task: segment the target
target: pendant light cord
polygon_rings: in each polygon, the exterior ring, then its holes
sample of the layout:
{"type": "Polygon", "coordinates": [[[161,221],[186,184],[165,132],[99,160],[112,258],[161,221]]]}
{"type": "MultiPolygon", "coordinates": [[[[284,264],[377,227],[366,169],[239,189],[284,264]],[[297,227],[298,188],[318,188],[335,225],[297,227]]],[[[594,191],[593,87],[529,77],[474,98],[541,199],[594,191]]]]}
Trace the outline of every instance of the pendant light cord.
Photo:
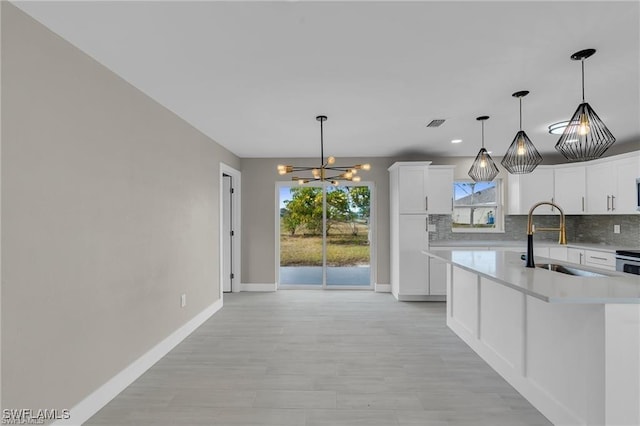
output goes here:
{"type": "Polygon", "coordinates": [[[321,128],[321,164],[324,164],[325,159],[324,161],[323,144],[323,120],[320,120],[321,128]]]}
{"type": "Polygon", "coordinates": [[[481,122],[482,128],[482,147],[484,150],[484,121],[481,122]]]}
{"type": "Polygon", "coordinates": [[[519,100],[520,113],[519,117],[520,123],[520,130],[522,130],[522,97],[520,97],[519,100]]]}
{"type": "Polygon", "coordinates": [[[583,103],[585,102],[585,98],[584,79],[584,59],[581,60],[582,70],[582,99],[583,103]]]}

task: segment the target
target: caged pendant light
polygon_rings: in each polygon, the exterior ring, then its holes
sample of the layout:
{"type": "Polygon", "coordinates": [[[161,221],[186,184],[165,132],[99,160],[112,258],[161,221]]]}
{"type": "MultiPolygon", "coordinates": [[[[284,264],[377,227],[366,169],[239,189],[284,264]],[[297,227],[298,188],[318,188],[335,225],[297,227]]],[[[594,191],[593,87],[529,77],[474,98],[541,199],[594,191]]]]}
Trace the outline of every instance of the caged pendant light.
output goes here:
{"type": "Polygon", "coordinates": [[[471,167],[468,174],[475,182],[488,182],[493,180],[498,175],[499,171],[497,167],[484,146],[484,123],[490,116],[481,116],[476,119],[482,123],[482,146],[471,167]]]}
{"type": "Polygon", "coordinates": [[[593,55],[597,51],[594,49],[585,49],[571,55],[571,60],[580,60],[582,67],[582,102],[573,115],[555,147],[568,161],[583,161],[595,159],[601,157],[606,150],[615,142],[615,138],[588,103],[585,102],[584,89],[584,60],[593,55]]]}
{"type": "Polygon", "coordinates": [[[339,185],[340,181],[360,182],[361,177],[357,174],[359,170],[363,170],[367,171],[371,169],[370,164],[359,164],[347,166],[340,166],[334,165],[336,160],[334,156],[330,156],[325,159],[324,154],[323,129],[323,123],[327,120],[327,116],[319,115],[315,119],[320,122],[320,165],[317,167],[302,167],[281,164],[277,166],[278,173],[281,175],[297,172],[311,172],[311,176],[302,176],[300,175],[292,177],[292,181],[296,181],[301,185],[311,182],[328,182],[335,186],[339,185]]]}
{"type": "Polygon", "coordinates": [[[522,174],[531,173],[542,161],[542,157],[537,150],[530,139],[522,129],[522,98],[530,93],[527,91],[519,91],[511,95],[519,99],[520,109],[520,128],[502,160],[501,163],[510,174],[522,174]]]}

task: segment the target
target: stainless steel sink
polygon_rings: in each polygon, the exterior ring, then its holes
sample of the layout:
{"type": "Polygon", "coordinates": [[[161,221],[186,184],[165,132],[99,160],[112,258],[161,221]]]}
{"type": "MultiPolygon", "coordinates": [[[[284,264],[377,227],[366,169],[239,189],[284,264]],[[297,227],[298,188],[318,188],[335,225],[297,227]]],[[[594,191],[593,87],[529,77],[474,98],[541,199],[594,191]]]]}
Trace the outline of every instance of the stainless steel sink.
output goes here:
{"type": "Polygon", "coordinates": [[[608,275],[599,273],[576,268],[570,266],[558,264],[539,264],[535,267],[561,273],[568,275],[574,276],[589,277],[606,277],[610,275],[608,275]]]}

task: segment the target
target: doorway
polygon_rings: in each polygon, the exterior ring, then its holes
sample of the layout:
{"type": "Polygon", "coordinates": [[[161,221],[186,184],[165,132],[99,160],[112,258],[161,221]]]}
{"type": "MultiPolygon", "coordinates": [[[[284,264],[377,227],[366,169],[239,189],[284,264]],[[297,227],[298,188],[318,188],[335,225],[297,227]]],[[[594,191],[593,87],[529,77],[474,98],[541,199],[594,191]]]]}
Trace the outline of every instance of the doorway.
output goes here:
{"type": "Polygon", "coordinates": [[[277,187],[278,251],[276,268],[278,288],[371,289],[373,281],[373,218],[373,185],[366,183],[347,183],[339,186],[327,185],[297,185],[286,182],[280,182],[277,187]]]}

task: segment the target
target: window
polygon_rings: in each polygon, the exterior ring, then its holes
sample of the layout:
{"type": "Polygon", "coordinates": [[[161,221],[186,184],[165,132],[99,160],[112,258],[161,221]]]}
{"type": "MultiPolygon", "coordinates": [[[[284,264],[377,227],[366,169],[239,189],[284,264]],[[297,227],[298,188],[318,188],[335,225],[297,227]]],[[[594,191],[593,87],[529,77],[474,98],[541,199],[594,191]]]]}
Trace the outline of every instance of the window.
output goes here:
{"type": "Polygon", "coordinates": [[[501,203],[501,197],[502,189],[501,180],[497,179],[491,182],[454,181],[454,206],[452,216],[452,232],[503,232],[503,211],[501,203]]]}

